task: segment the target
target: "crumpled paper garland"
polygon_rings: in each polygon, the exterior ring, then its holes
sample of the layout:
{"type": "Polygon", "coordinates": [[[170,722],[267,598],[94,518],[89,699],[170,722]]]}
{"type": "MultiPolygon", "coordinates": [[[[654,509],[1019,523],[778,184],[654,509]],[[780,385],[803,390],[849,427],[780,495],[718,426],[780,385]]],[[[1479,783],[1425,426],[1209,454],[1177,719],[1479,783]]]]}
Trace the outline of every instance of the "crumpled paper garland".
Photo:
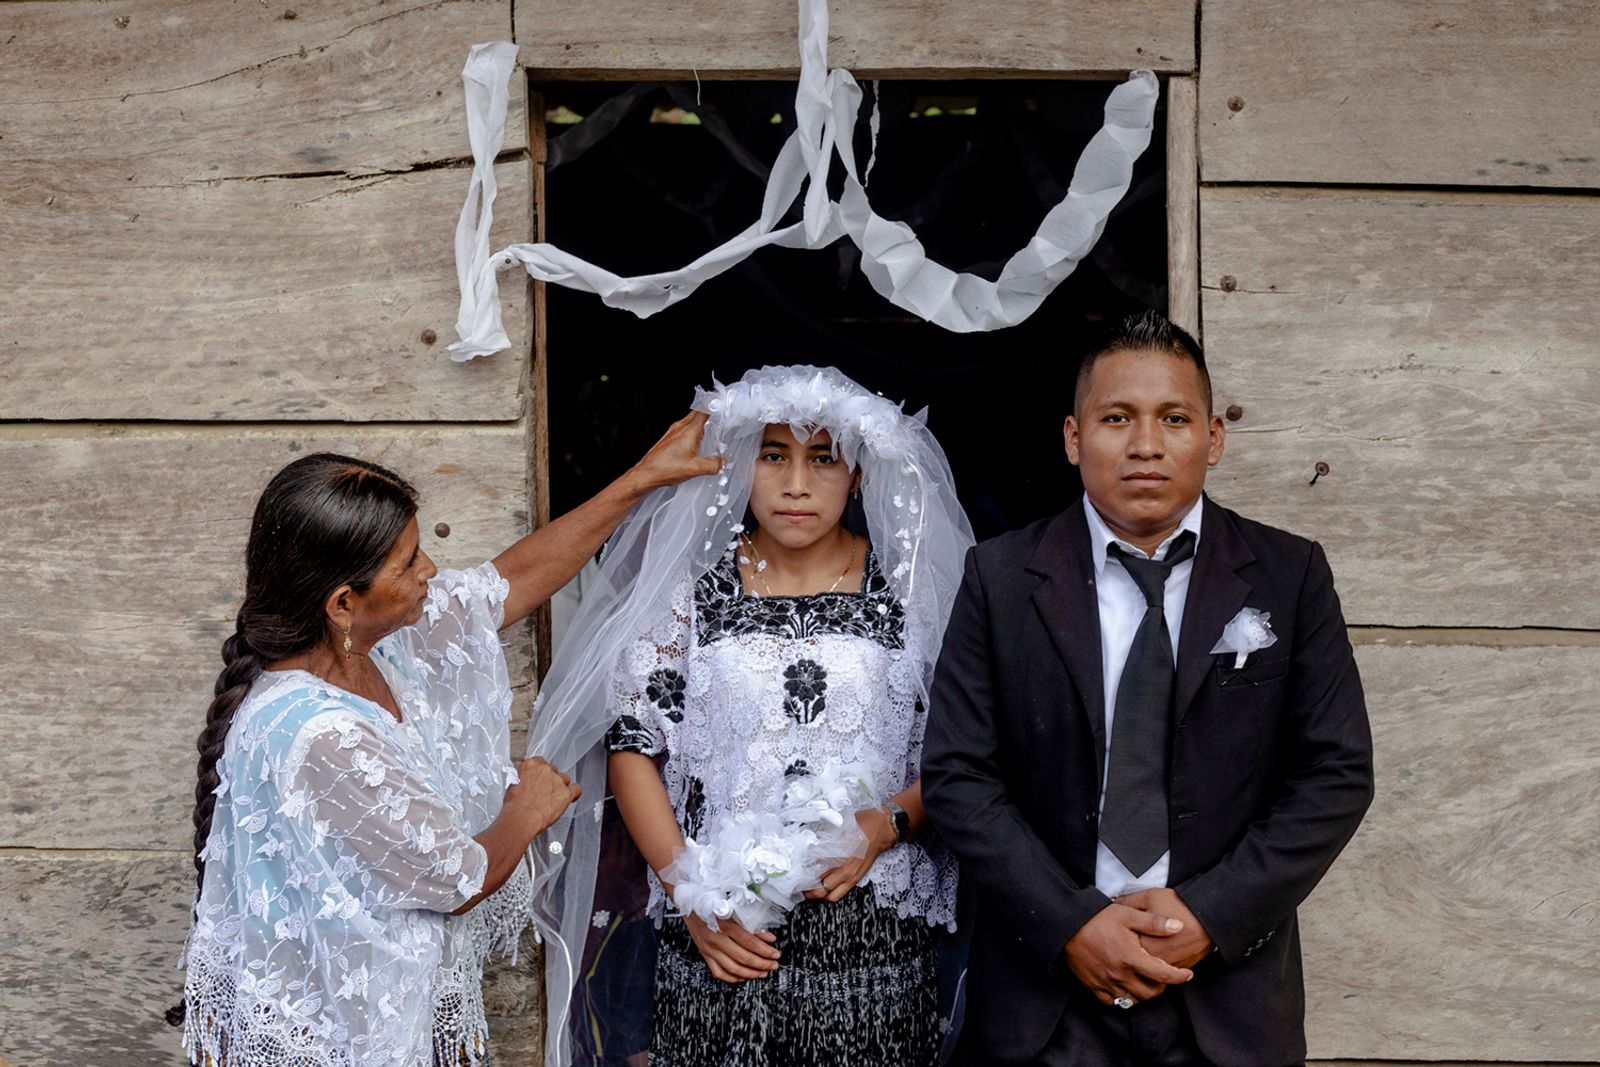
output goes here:
{"type": "MultiPolygon", "coordinates": [[[[758,219],[742,232],[679,270],[624,278],[547,243],[518,243],[490,255],[489,237],[496,194],[493,163],[503,143],[511,75],[518,46],[504,41],[473,46],[463,72],[473,172],[456,231],[456,262],[461,301],[451,359],[465,361],[509,348],[499,301],[497,273],[517,262],[535,279],[597,294],[604,303],[646,318],[689,296],[703,284],[767,245],[819,249],[846,235],[860,250],[862,270],[874,289],[895,305],[955,332],[980,332],[1016,325],[1030,316],[1097,243],[1111,211],[1129,189],[1133,164],[1149,144],[1159,87],[1153,72],[1137,70],[1106,99],[1105,123],[1080,155],[1067,195],[1045,217],[1033,239],[1007,262],[996,282],[931,262],[912,228],[874,213],[855,162],[852,137],[863,93],[848,70],[827,70],[827,0],[799,0],[800,76],[796,99],[797,127],[774,161],[758,219]],[[838,202],[828,197],[826,177],[835,154],[844,165],[845,183],[838,202]],[[805,185],[801,220],[778,227],[805,185]]],[[[876,112],[870,120],[874,153],[878,126],[876,112]]]]}

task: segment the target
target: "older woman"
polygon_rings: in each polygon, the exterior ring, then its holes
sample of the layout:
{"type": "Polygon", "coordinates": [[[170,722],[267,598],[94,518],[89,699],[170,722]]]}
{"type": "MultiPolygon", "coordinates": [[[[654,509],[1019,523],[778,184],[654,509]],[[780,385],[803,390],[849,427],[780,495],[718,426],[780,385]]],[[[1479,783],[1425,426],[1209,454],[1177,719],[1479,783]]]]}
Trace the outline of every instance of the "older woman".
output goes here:
{"type": "Polygon", "coordinates": [[[527,914],[529,842],[570,806],[580,790],[539,758],[513,766],[508,757],[509,676],[496,632],[523,619],[576,573],[638,500],[652,489],[719,470],[719,461],[698,456],[704,418],[692,415],[674,425],[641,462],[591,501],[472,570],[439,572],[419,545],[416,493],[402,478],[372,463],[324,453],[299,459],[276,474],[257,503],[249,539],[245,595],[200,739],[195,818],[198,894],[187,956],[183,1042],[192,1063],[231,1067],[407,1067],[485,1063],[488,1059],[480,980],[489,949],[514,945],[527,914]]]}

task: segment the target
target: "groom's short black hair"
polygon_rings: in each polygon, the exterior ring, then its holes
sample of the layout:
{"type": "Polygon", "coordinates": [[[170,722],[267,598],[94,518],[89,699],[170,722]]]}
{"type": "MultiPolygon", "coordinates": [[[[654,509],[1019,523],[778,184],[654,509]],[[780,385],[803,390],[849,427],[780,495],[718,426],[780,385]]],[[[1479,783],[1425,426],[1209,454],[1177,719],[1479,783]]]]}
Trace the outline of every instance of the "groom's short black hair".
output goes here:
{"type": "Polygon", "coordinates": [[[1088,393],[1090,377],[1094,364],[1103,357],[1119,351],[1158,351],[1191,361],[1199,373],[1206,413],[1210,415],[1213,401],[1211,382],[1202,349],[1194,337],[1159,312],[1147,310],[1127,316],[1095,338],[1083,355],[1076,379],[1073,413],[1079,413],[1088,393]]]}

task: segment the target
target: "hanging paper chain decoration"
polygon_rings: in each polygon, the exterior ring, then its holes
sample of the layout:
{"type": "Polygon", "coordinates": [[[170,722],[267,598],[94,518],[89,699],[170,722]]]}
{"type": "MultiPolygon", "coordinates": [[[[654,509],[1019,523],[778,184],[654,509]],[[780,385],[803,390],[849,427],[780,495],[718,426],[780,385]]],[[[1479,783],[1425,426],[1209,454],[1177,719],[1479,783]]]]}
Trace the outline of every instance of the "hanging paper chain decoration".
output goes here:
{"type": "MultiPolygon", "coordinates": [[[[491,255],[489,240],[496,186],[492,165],[504,141],[509,81],[518,48],[507,41],[473,46],[463,73],[474,168],[456,233],[456,261],[461,300],[451,358],[461,362],[511,347],[503,327],[496,273],[518,261],[532,278],[598,294],[605,304],[647,317],[689,296],[701,285],[767,245],[819,249],[846,235],[860,250],[862,270],[875,290],[895,305],[955,332],[987,331],[1014,325],[1029,317],[1095,246],[1110,213],[1130,187],[1133,164],[1149,144],[1159,89],[1153,72],[1137,70],[1106,99],[1104,124],[1081,154],[1067,195],[1045,217],[1034,237],[1008,261],[995,282],[931,262],[912,228],[874,213],[857,169],[852,140],[863,93],[848,70],[827,70],[827,0],[799,0],[800,75],[795,106],[797,126],[773,164],[759,218],[742,232],[679,270],[624,278],[547,243],[517,243],[491,255]],[[838,202],[828,196],[826,178],[835,154],[844,165],[844,187],[838,202]],[[805,185],[803,217],[790,225],[778,227],[805,185]]],[[[874,153],[878,128],[876,107],[870,122],[874,153]]]]}

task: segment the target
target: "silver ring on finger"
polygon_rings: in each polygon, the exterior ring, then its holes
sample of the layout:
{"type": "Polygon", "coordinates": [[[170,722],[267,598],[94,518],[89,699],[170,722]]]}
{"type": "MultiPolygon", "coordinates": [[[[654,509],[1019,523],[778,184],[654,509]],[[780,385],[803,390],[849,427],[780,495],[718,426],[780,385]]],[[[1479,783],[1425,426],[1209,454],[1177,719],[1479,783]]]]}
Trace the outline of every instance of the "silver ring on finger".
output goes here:
{"type": "Polygon", "coordinates": [[[1115,998],[1112,1002],[1116,1007],[1126,1010],[1134,1007],[1136,1002],[1131,996],[1125,994],[1115,998]]]}

